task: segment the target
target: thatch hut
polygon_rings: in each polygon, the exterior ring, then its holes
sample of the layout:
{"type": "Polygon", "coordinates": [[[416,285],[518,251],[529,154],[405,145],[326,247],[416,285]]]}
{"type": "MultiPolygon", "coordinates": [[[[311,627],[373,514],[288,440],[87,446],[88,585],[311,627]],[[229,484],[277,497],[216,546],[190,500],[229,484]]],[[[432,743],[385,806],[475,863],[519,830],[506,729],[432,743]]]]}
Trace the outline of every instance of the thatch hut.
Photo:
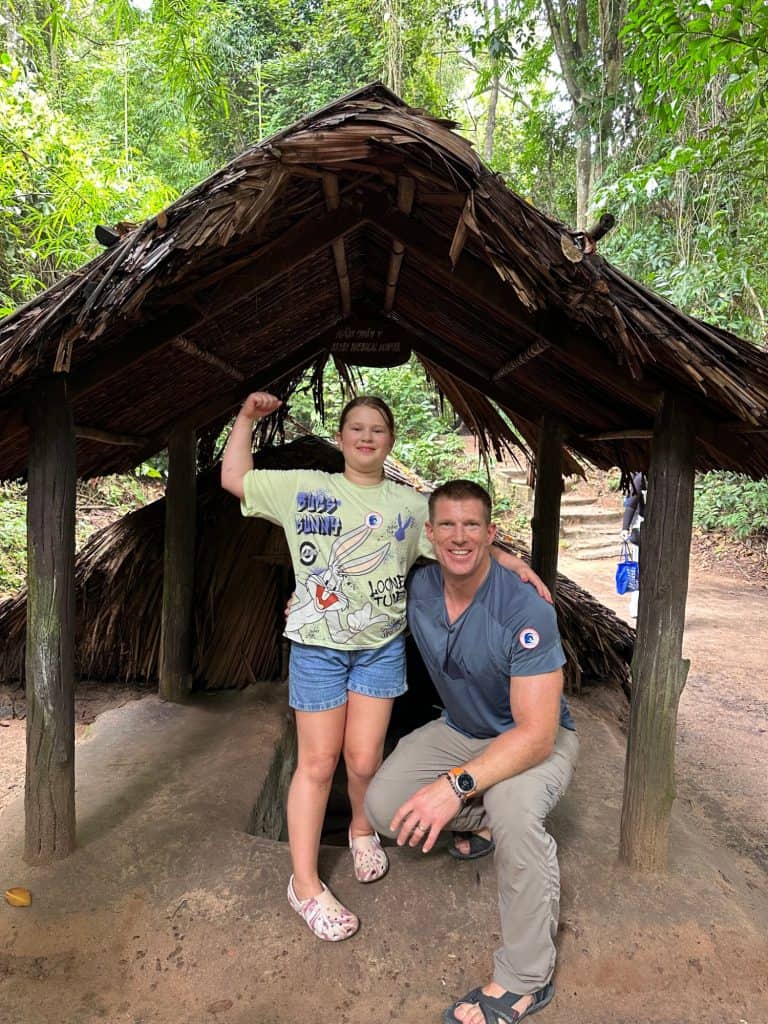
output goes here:
{"type": "Polygon", "coordinates": [[[758,478],[768,473],[768,357],[737,336],[687,316],[610,265],[594,252],[596,231],[577,233],[536,211],[485,167],[451,122],[411,108],[380,84],[342,98],[244,153],[135,230],[107,232],[108,250],[0,323],[0,479],[29,475],[29,623],[26,652],[30,745],[27,854],[32,860],[67,855],[74,841],[72,686],[74,655],[74,478],[124,470],[167,445],[169,452],[160,661],[161,689],[170,699],[182,697],[191,675],[196,437],[220,424],[251,389],[268,386],[285,396],[305,368],[333,359],[342,374],[357,363],[392,365],[415,353],[485,446],[523,443],[534,455],[537,478],[532,557],[534,566],[555,586],[561,476],[580,456],[599,466],[649,469],[649,517],[641,559],[644,582],[639,610],[621,853],[636,866],[661,867],[665,863],[673,774],[676,710],[688,667],[681,657],[695,469],[729,468],[758,478]],[[512,433],[489,399],[507,414],[517,431],[512,433]]]}

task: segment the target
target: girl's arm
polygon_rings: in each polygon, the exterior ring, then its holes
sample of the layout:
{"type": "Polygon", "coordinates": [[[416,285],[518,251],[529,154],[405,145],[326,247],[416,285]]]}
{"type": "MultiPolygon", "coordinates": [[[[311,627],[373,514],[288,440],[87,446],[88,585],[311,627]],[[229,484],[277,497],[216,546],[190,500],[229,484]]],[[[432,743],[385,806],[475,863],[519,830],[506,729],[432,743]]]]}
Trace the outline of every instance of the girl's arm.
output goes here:
{"type": "Polygon", "coordinates": [[[551,593],[539,576],[532,570],[524,560],[503,550],[494,545],[490,548],[491,554],[502,567],[516,573],[523,582],[529,583],[534,586],[540,596],[549,603],[553,604],[551,593]]]}
{"type": "Polygon", "coordinates": [[[266,392],[255,392],[248,396],[236,418],[222,459],[221,482],[223,488],[242,500],[244,495],[243,478],[253,467],[252,453],[251,449],[253,422],[275,411],[283,403],[278,398],[266,392]]]}

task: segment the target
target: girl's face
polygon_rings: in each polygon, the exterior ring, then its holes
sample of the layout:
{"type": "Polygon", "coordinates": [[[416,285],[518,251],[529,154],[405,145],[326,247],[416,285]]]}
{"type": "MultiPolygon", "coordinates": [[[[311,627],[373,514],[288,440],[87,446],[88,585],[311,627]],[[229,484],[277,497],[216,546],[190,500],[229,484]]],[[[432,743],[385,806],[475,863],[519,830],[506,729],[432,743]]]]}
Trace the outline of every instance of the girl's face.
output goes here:
{"type": "Polygon", "coordinates": [[[394,437],[382,413],[372,406],[360,405],[351,409],[346,416],[342,430],[337,435],[337,441],[344,456],[346,468],[363,475],[380,474],[385,460],[394,443],[394,437]]]}

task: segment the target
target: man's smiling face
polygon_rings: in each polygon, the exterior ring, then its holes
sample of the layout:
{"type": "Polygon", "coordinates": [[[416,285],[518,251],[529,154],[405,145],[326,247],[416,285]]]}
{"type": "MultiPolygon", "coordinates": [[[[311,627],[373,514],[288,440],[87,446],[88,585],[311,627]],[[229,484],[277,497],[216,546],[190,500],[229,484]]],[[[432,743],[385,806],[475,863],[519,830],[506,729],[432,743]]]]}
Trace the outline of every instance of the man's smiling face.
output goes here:
{"type": "Polygon", "coordinates": [[[488,570],[490,556],[490,548],[496,533],[496,527],[487,521],[485,507],[479,499],[471,498],[457,500],[441,497],[435,502],[431,519],[426,525],[426,532],[433,546],[435,557],[441,566],[446,577],[464,581],[476,577],[480,580],[488,570]]]}

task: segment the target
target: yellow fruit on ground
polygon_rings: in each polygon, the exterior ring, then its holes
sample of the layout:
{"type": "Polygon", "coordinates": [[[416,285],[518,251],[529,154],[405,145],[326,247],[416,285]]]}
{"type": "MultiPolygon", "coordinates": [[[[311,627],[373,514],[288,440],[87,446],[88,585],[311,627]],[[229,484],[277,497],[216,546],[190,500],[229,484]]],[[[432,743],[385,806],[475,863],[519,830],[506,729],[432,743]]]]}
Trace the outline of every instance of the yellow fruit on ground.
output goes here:
{"type": "Polygon", "coordinates": [[[19,907],[26,907],[31,905],[32,899],[32,894],[28,889],[20,887],[14,887],[6,891],[4,895],[6,902],[12,906],[19,907]]]}

